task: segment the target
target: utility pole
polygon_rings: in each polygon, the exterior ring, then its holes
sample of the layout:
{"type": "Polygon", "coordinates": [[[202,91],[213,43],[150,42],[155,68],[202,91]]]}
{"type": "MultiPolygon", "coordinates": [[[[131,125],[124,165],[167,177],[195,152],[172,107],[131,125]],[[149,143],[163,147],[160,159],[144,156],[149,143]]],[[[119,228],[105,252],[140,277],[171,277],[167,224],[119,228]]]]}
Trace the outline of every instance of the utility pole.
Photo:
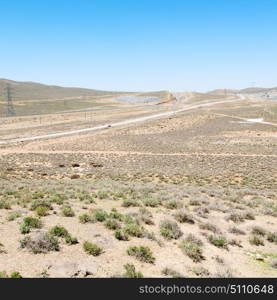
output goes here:
{"type": "Polygon", "coordinates": [[[6,114],[5,112],[7,118],[8,117],[13,116],[15,115],[12,99],[11,88],[9,82],[6,86],[6,114]]]}

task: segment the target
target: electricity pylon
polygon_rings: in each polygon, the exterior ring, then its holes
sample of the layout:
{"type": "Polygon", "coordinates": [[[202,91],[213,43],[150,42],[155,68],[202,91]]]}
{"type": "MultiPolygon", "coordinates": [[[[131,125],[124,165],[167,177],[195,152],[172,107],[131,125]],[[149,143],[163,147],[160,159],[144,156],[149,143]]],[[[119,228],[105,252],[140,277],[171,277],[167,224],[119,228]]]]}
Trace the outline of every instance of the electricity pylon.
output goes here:
{"type": "Polygon", "coordinates": [[[7,84],[6,87],[6,106],[5,113],[6,117],[14,116],[15,114],[12,100],[12,96],[10,84],[7,84]]]}

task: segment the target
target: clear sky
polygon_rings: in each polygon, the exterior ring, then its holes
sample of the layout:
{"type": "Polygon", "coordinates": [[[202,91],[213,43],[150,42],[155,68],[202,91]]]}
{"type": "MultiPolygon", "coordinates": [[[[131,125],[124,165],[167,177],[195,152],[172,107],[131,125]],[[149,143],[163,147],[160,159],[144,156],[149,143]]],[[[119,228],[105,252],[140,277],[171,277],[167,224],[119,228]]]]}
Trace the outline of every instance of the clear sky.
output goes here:
{"type": "Polygon", "coordinates": [[[112,0],[37,0],[0,0],[0,78],[5,78],[22,81],[32,81],[67,86],[76,86],[107,90],[131,90],[138,91],[167,89],[173,91],[197,90],[204,91],[219,88],[243,88],[252,85],[269,87],[277,85],[277,0],[112,0]]]}

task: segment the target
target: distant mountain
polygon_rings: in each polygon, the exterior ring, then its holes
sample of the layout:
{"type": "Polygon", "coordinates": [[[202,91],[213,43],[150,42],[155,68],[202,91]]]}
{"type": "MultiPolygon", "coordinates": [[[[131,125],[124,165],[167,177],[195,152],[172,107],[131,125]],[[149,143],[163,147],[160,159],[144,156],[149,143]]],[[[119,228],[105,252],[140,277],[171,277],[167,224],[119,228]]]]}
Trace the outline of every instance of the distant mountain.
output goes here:
{"type": "Polygon", "coordinates": [[[240,90],[240,93],[247,93],[251,94],[260,93],[265,93],[270,92],[277,91],[277,87],[269,88],[253,87],[251,88],[247,88],[240,90]]]}
{"type": "Polygon", "coordinates": [[[266,93],[277,92],[277,87],[270,88],[254,87],[250,87],[252,88],[239,89],[241,90],[233,89],[219,89],[213,90],[207,93],[212,94],[222,95],[225,94],[253,94],[266,93]]]}
{"type": "Polygon", "coordinates": [[[87,97],[122,94],[123,93],[117,92],[104,91],[98,90],[81,88],[69,87],[63,87],[43,84],[39,83],[31,82],[19,82],[6,79],[0,79],[0,97],[4,95],[7,84],[10,86],[13,100],[26,100],[24,101],[31,100],[50,99],[70,98],[87,97]]]}
{"type": "Polygon", "coordinates": [[[239,90],[233,89],[217,89],[213,90],[207,93],[210,94],[220,95],[229,94],[234,94],[239,92],[239,90]]]}

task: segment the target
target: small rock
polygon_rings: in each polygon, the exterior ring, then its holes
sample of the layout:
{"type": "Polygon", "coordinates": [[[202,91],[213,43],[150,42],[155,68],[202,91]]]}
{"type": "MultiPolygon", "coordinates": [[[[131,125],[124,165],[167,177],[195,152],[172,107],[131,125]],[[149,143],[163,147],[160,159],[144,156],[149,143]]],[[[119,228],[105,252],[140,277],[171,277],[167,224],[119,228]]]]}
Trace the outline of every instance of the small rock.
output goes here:
{"type": "Polygon", "coordinates": [[[256,261],[257,260],[260,261],[264,261],[264,257],[262,255],[258,254],[255,256],[256,261]]]}
{"type": "Polygon", "coordinates": [[[80,164],[76,163],[72,164],[72,166],[73,168],[80,167],[80,164]]]}
{"type": "Polygon", "coordinates": [[[80,178],[80,175],[76,174],[73,174],[73,176],[72,174],[70,178],[72,179],[76,179],[80,178]]]}
{"type": "Polygon", "coordinates": [[[58,265],[50,267],[49,272],[51,276],[63,278],[66,277],[73,277],[78,275],[79,273],[78,263],[66,263],[64,264],[58,265]]]}
{"type": "Polygon", "coordinates": [[[91,162],[90,165],[96,168],[98,168],[103,167],[103,165],[98,163],[91,162]]]}

